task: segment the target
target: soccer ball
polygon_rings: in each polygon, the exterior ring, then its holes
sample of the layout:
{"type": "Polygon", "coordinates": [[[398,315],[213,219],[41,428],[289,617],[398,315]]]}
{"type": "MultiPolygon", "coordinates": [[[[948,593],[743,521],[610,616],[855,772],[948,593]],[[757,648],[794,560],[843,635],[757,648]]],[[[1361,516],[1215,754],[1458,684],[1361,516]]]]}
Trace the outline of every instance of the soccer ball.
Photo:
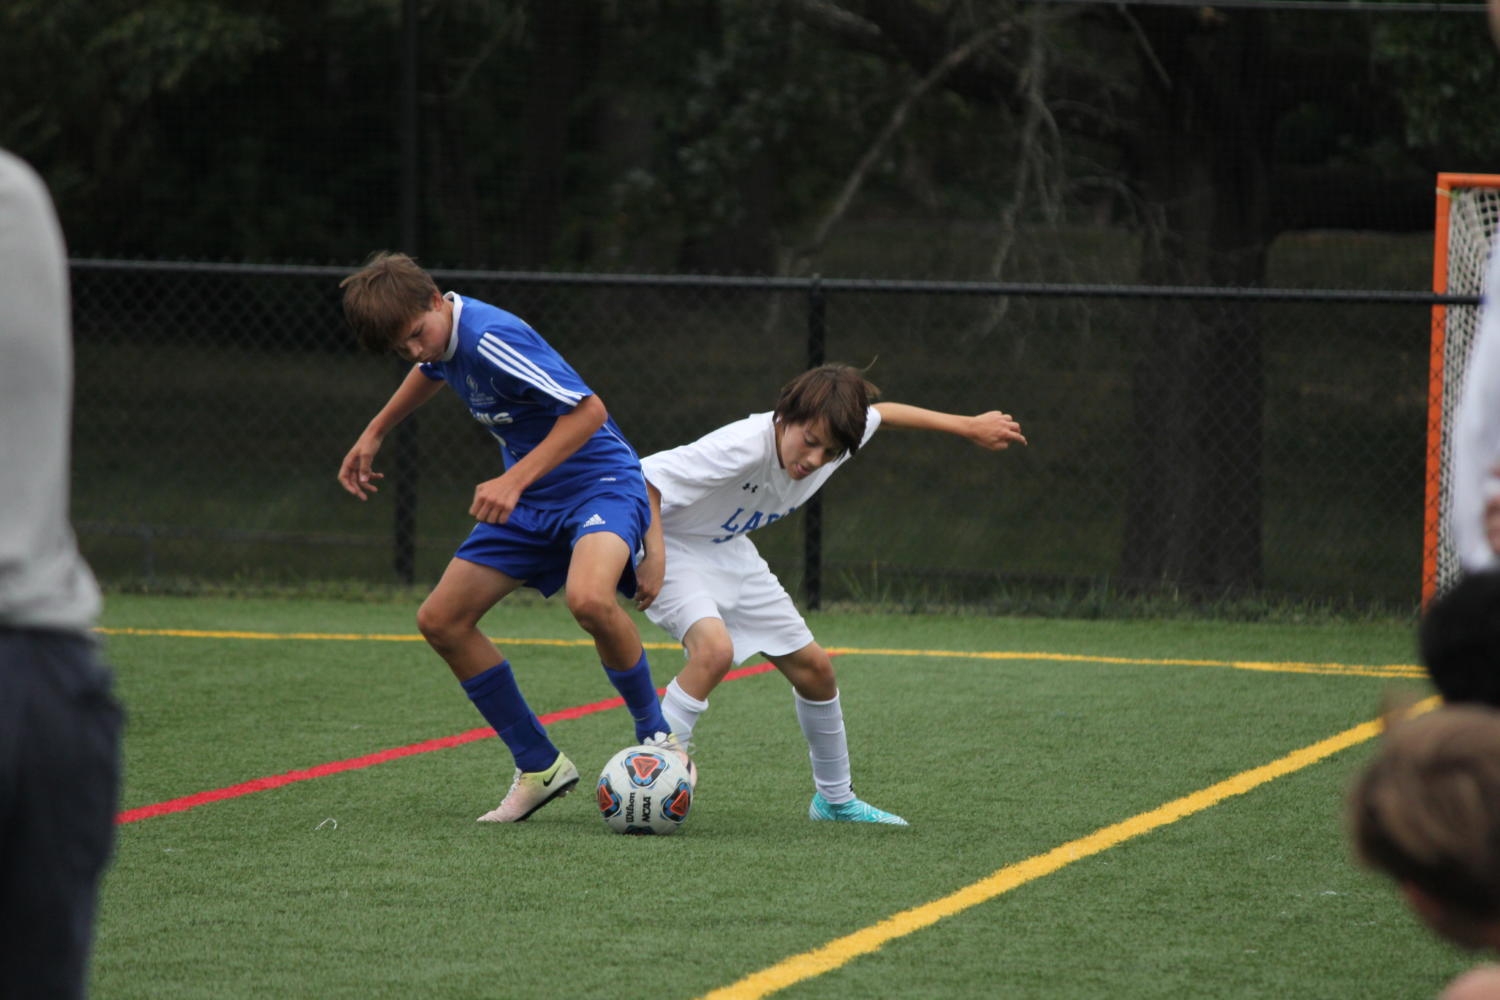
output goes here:
{"type": "Polygon", "coordinates": [[[678,755],[661,747],[649,745],[636,745],[622,749],[612,757],[602,770],[597,787],[597,799],[601,815],[609,828],[617,833],[649,835],[667,835],[675,832],[686,818],[692,803],[693,791],[686,766],[678,755]]]}

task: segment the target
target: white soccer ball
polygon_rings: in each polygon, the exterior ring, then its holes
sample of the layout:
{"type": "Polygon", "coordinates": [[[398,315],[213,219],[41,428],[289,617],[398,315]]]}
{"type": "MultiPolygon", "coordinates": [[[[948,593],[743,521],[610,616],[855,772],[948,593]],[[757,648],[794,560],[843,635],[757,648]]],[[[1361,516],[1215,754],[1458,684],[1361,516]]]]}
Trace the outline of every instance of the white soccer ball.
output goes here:
{"type": "Polygon", "coordinates": [[[597,787],[597,800],[604,822],[613,831],[626,834],[663,835],[674,833],[686,819],[692,803],[693,791],[686,765],[678,755],[664,748],[650,745],[637,745],[624,748],[614,755],[601,771],[597,787]]]}

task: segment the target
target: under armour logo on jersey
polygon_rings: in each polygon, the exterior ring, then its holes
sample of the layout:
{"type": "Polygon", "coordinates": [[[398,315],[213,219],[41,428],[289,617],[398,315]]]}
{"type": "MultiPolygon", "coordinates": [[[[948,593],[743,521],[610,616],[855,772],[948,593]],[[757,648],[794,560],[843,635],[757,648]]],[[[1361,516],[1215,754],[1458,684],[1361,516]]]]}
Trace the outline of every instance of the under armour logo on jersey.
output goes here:
{"type": "Polygon", "coordinates": [[[606,524],[605,520],[597,513],[592,515],[589,519],[585,521],[583,527],[601,526],[606,524]]]}

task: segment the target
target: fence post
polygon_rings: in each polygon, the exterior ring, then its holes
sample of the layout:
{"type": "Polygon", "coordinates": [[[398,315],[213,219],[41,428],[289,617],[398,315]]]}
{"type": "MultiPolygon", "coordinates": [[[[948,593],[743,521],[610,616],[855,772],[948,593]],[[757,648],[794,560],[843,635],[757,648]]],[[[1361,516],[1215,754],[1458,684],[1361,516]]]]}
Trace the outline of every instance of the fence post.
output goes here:
{"type": "MultiPolygon", "coordinates": [[[[815,493],[804,507],[804,602],[807,610],[818,610],[821,605],[821,570],[822,510],[821,497],[815,493]]],[[[826,295],[820,276],[814,274],[809,289],[808,312],[808,369],[824,364],[826,341],[826,295]]]]}
{"type": "MultiPolygon", "coordinates": [[[[401,10],[400,67],[400,88],[397,123],[400,153],[400,188],[399,227],[402,250],[414,256],[418,254],[419,229],[418,118],[417,83],[419,46],[417,0],[403,0],[401,10]]],[[[414,413],[395,429],[393,436],[394,513],[393,536],[393,569],[400,583],[412,584],[415,574],[415,520],[417,500],[418,451],[416,437],[417,425],[414,413]]],[[[405,376],[409,366],[398,364],[401,376],[405,376]]]]}

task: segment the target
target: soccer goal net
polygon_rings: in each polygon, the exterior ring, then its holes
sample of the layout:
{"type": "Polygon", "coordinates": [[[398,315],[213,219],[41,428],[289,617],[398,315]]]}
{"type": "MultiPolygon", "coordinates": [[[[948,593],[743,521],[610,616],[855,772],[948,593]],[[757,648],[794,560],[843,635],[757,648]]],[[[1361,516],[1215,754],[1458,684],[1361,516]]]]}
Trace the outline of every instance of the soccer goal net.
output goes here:
{"type": "MultiPolygon", "coordinates": [[[[1479,308],[1467,305],[1451,306],[1436,304],[1432,312],[1430,371],[1428,395],[1428,435],[1422,600],[1424,606],[1459,577],[1459,565],[1446,518],[1451,494],[1451,430],[1472,344],[1478,328],[1479,308]]],[[[1482,295],[1489,253],[1500,225],[1500,175],[1444,174],[1438,176],[1434,246],[1434,293],[1450,295],[1482,295]]]]}

